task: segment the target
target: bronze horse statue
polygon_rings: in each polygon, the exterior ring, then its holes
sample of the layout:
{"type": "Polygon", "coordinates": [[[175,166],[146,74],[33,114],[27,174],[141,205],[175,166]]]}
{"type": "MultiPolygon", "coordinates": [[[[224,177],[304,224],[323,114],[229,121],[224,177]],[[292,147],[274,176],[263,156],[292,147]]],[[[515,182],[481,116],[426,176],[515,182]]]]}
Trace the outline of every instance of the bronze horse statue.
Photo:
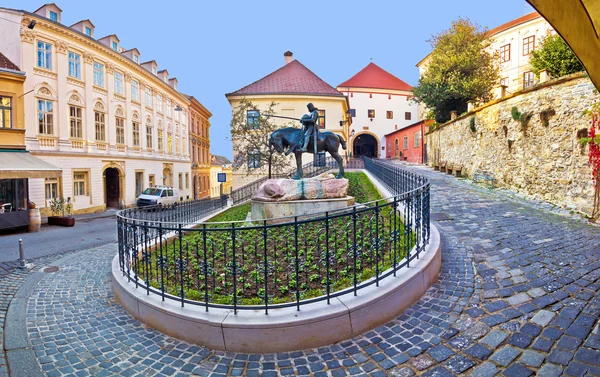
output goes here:
{"type": "MultiPolygon", "coordinates": [[[[286,148],[290,148],[287,153],[294,153],[297,167],[297,171],[293,179],[297,180],[302,179],[303,175],[302,164],[302,153],[297,146],[298,142],[303,136],[303,130],[291,127],[275,130],[269,137],[269,143],[278,153],[284,153],[286,148]]],[[[336,177],[338,179],[342,178],[344,173],[342,156],[338,152],[340,144],[345,151],[347,148],[346,142],[341,136],[329,131],[318,131],[316,153],[327,151],[335,160],[338,164],[338,173],[336,177]]],[[[311,137],[307,146],[307,153],[314,153],[314,137],[311,137]]]]}

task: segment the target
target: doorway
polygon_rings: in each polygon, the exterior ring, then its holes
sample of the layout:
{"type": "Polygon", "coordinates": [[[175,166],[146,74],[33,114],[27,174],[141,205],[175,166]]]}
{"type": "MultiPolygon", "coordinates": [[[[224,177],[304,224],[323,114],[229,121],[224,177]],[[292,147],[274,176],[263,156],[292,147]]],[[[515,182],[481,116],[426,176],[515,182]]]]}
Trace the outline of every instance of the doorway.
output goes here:
{"type": "Polygon", "coordinates": [[[168,167],[163,169],[163,185],[167,186],[168,187],[172,187],[172,171],[168,167]]]}
{"type": "Polygon", "coordinates": [[[356,158],[360,157],[364,157],[377,158],[377,148],[378,144],[376,138],[369,134],[362,134],[354,138],[353,147],[353,154],[356,158]]]}
{"type": "Polygon", "coordinates": [[[120,208],[120,187],[119,170],[115,168],[107,168],[104,173],[105,179],[105,192],[106,208],[120,208]]]}

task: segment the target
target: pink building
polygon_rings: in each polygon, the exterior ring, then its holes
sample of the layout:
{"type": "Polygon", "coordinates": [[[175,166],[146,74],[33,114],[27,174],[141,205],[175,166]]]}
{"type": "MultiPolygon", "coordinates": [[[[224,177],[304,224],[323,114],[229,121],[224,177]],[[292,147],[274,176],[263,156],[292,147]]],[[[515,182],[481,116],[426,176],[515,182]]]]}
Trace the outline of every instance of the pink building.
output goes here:
{"type": "Polygon", "coordinates": [[[385,135],[386,149],[386,158],[398,158],[411,163],[424,163],[427,159],[426,145],[424,145],[424,140],[423,136],[427,131],[432,122],[431,120],[422,120],[418,122],[397,130],[391,133],[385,135]]]}

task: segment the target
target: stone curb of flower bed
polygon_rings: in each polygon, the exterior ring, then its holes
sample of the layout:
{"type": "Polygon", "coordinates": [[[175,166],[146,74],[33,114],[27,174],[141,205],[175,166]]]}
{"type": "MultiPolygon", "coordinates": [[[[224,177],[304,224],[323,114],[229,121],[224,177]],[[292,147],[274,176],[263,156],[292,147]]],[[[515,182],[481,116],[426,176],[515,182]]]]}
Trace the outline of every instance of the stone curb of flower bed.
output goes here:
{"type": "Polygon", "coordinates": [[[176,338],[218,350],[255,353],[287,351],[318,347],[354,337],[393,319],[420,298],[437,278],[441,267],[440,235],[436,227],[431,225],[430,243],[420,255],[420,259],[412,261],[410,267],[399,270],[397,277],[391,276],[380,280],[379,287],[372,285],[359,290],[357,297],[351,292],[332,299],[330,305],[323,301],[300,306],[300,312],[295,307],[270,309],[268,315],[262,310],[241,310],[235,315],[232,310],[210,308],[208,312],[201,306],[187,305],[183,308],[178,301],[170,300],[163,301],[159,295],[153,294],[147,295],[145,289],[135,287],[134,282],[128,282],[120,270],[118,256],[112,261],[112,285],[116,298],[132,316],[151,327],[176,338]]]}

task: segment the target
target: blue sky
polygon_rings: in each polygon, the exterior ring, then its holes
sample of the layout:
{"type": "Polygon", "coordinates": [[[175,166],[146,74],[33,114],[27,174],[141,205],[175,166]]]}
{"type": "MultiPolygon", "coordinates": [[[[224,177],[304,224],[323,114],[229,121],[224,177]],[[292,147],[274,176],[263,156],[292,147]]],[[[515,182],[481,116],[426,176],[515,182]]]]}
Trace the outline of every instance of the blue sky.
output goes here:
{"type": "MultiPolygon", "coordinates": [[[[58,0],[57,4],[63,10],[62,21],[66,26],[89,17],[96,27],[95,34],[98,38],[111,34],[117,34],[124,48],[139,48],[143,61],[155,59],[161,69],[166,68],[172,77],[178,77],[180,90],[197,98],[213,113],[211,120],[211,152],[232,158],[231,144],[227,138],[231,111],[224,94],[238,89],[283,66],[283,54],[287,49],[293,52],[295,57],[324,80],[334,87],[354,75],[372,60],[381,67],[412,85],[418,82],[418,70],[414,65],[430,52],[430,46],[427,42],[431,35],[448,28],[453,19],[467,17],[481,25],[493,28],[533,10],[524,0],[483,1],[479,0],[361,1],[355,0],[255,1],[131,1],[105,0],[98,2],[58,0]]],[[[2,6],[33,11],[44,3],[33,0],[2,0],[2,6]]]]}

